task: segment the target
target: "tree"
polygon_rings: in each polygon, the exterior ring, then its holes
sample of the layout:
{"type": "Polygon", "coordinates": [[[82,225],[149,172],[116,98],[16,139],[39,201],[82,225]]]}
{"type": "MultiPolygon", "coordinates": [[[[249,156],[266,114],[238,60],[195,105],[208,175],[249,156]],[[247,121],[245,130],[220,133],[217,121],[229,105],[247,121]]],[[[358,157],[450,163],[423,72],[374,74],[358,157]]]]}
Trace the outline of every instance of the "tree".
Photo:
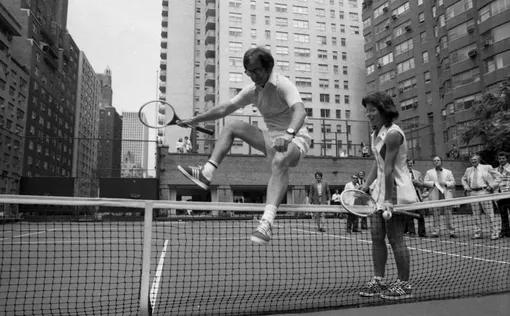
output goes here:
{"type": "Polygon", "coordinates": [[[485,93],[482,98],[482,101],[475,104],[472,108],[472,112],[474,120],[469,125],[460,135],[460,139],[464,144],[468,144],[477,137],[485,145],[485,149],[481,154],[488,160],[492,161],[495,154],[499,151],[505,151],[510,152],[510,75],[501,84],[497,95],[490,93],[485,93]]]}

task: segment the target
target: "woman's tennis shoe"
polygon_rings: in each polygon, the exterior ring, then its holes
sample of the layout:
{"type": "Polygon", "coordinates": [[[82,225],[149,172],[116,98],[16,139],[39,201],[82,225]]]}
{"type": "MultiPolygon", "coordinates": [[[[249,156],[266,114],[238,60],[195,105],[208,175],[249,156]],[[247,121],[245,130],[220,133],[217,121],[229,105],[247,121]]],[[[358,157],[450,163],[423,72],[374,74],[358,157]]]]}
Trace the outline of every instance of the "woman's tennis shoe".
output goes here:
{"type": "Polygon", "coordinates": [[[178,170],[185,176],[199,186],[205,190],[209,190],[210,181],[206,178],[205,177],[202,172],[203,167],[201,166],[193,166],[183,167],[180,165],[178,165],[178,170]]]}
{"type": "Polygon", "coordinates": [[[251,237],[251,241],[260,244],[266,244],[271,240],[272,234],[272,225],[266,220],[261,220],[257,229],[252,233],[251,237]]]}
{"type": "Polygon", "coordinates": [[[408,282],[398,280],[393,284],[386,290],[381,293],[381,298],[385,299],[396,300],[412,298],[412,291],[411,287],[408,282]]]}
{"type": "Polygon", "coordinates": [[[387,288],[386,284],[374,279],[366,284],[364,288],[360,291],[359,295],[364,297],[368,297],[379,296],[383,291],[387,289],[387,288]]]}

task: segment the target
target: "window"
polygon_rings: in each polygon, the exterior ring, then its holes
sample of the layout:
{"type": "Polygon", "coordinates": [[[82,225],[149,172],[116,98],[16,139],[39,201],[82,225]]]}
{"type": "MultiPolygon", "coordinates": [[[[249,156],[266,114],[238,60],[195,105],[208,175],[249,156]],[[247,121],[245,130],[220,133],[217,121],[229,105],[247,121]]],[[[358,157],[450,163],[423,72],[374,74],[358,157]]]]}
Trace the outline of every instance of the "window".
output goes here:
{"type": "Polygon", "coordinates": [[[425,30],[424,32],[421,32],[420,35],[420,42],[421,44],[425,44],[427,42],[427,38],[425,30]]]}
{"type": "Polygon", "coordinates": [[[459,111],[471,108],[474,104],[476,102],[482,101],[481,100],[482,96],[480,93],[476,94],[457,99],[455,101],[455,111],[459,111]]]}
{"type": "Polygon", "coordinates": [[[317,36],[317,44],[322,45],[327,45],[327,40],[326,36],[317,36]]]}
{"type": "Polygon", "coordinates": [[[311,70],[311,64],[309,63],[302,63],[296,62],[295,65],[295,71],[306,72],[310,72],[311,70]]]}
{"type": "Polygon", "coordinates": [[[308,48],[302,48],[296,47],[294,50],[294,55],[297,57],[301,57],[303,58],[310,57],[310,49],[308,48]]]}
{"type": "MultiPolygon", "coordinates": [[[[341,110],[336,110],[336,117],[337,119],[341,119],[341,110]]],[[[341,133],[341,130],[340,131],[341,133]]]]}
{"type": "Polygon", "coordinates": [[[325,9],[321,8],[316,8],[315,13],[316,11],[316,16],[319,17],[323,17],[327,16],[325,14],[325,9]]]}
{"type": "Polygon", "coordinates": [[[352,21],[359,21],[359,18],[358,13],[353,12],[349,12],[349,20],[352,21]]]}
{"type": "Polygon", "coordinates": [[[388,9],[388,2],[386,2],[380,6],[376,8],[375,8],[373,13],[374,15],[374,19],[375,19],[380,16],[384,14],[388,9]]]}
{"type": "Polygon", "coordinates": [[[237,27],[229,27],[229,36],[234,37],[242,37],[242,29],[237,27]]]}
{"type": "Polygon", "coordinates": [[[344,80],[343,85],[343,86],[345,90],[349,90],[349,84],[348,80],[344,80]]]}
{"type": "Polygon", "coordinates": [[[422,13],[419,13],[419,22],[421,23],[425,22],[425,17],[424,12],[420,12],[422,13]]]}
{"type": "Polygon", "coordinates": [[[326,23],[322,22],[316,22],[316,30],[319,31],[326,31],[326,23]]]}
{"type": "Polygon", "coordinates": [[[230,12],[229,15],[229,25],[233,26],[236,25],[241,25],[242,23],[242,15],[243,14],[239,13],[230,12]]]}
{"type": "Polygon", "coordinates": [[[288,25],[288,19],[286,18],[280,17],[276,17],[275,22],[277,26],[283,27],[287,27],[288,25]]]}
{"type": "Polygon", "coordinates": [[[329,103],[330,101],[330,95],[328,94],[322,94],[321,92],[320,97],[320,102],[325,103],[329,103]]]}
{"type": "Polygon", "coordinates": [[[319,79],[319,87],[322,88],[329,88],[329,79],[319,79]]]}
{"type": "Polygon", "coordinates": [[[401,111],[406,111],[418,106],[418,101],[417,97],[413,97],[402,101],[400,103],[401,111]]]}
{"type": "Polygon", "coordinates": [[[398,85],[397,85],[399,92],[402,92],[410,90],[416,87],[417,85],[416,77],[412,77],[412,78],[398,82],[398,85]]]}
{"type": "Polygon", "coordinates": [[[409,20],[395,27],[393,31],[393,36],[396,37],[405,34],[411,25],[411,21],[409,20]]]}
{"type": "Polygon", "coordinates": [[[328,55],[327,57],[327,50],[318,50],[318,59],[327,59],[328,55]]]}
{"type": "Polygon", "coordinates": [[[308,7],[297,6],[293,6],[293,13],[295,14],[304,15],[308,15],[308,7]]]}
{"type": "Polygon", "coordinates": [[[288,71],[290,69],[289,65],[289,61],[285,61],[277,60],[276,63],[276,68],[282,71],[288,71]]]}
{"type": "Polygon", "coordinates": [[[428,71],[424,73],[424,79],[425,83],[430,83],[431,81],[430,72],[428,71]]]}
{"type": "Polygon", "coordinates": [[[240,42],[229,42],[229,52],[234,53],[243,51],[242,50],[242,43],[240,42]]]}
{"type": "Polygon", "coordinates": [[[312,86],[312,82],[311,78],[301,77],[296,77],[296,82],[295,80],[296,86],[301,87],[310,87],[312,86]]]}
{"type": "Polygon", "coordinates": [[[393,53],[389,53],[389,54],[383,56],[379,58],[378,59],[378,66],[383,66],[392,62],[393,62],[393,53]]]}
{"type": "Polygon", "coordinates": [[[367,74],[368,75],[369,75],[375,71],[375,67],[372,63],[372,65],[370,65],[366,68],[367,74]]]}
{"type": "Polygon", "coordinates": [[[275,11],[281,13],[287,13],[287,4],[275,3],[275,11]]]}
{"type": "Polygon", "coordinates": [[[288,41],[288,33],[286,32],[281,32],[277,31],[276,34],[276,40],[281,41],[288,41]]]}
{"type": "Polygon", "coordinates": [[[294,36],[294,42],[301,43],[310,43],[310,36],[306,34],[301,34],[295,33],[294,36]]]}
{"type": "MultiPolygon", "coordinates": [[[[344,95],[344,103],[346,104],[350,104],[350,96],[348,95],[344,95]]],[[[346,110],[346,118],[348,118],[347,115],[347,111],[348,111],[350,110],[346,110]]]]}
{"type": "Polygon", "coordinates": [[[407,51],[409,51],[413,49],[413,40],[411,39],[408,40],[399,44],[395,47],[395,56],[397,56],[407,51]]]}
{"type": "Polygon", "coordinates": [[[462,13],[467,10],[471,9],[473,7],[472,0],[461,0],[446,8],[446,20],[450,19],[462,13]]]}
{"type": "MultiPolygon", "coordinates": [[[[300,92],[300,95],[303,102],[312,102],[312,93],[304,92],[300,92]]],[[[312,116],[311,114],[308,116],[312,116]]]]}
{"type": "Polygon", "coordinates": [[[426,52],[422,52],[422,63],[428,63],[429,61],[428,54],[427,50],[426,52]]]}
{"type": "MultiPolygon", "coordinates": [[[[337,94],[335,96],[335,104],[340,104],[341,102],[341,96],[337,94]]],[[[337,110],[337,118],[339,118],[338,115],[338,111],[339,111],[341,110],[337,110]]]]}
{"type": "Polygon", "coordinates": [[[342,60],[346,61],[347,59],[347,52],[342,52],[342,60]]]}
{"type": "Polygon", "coordinates": [[[293,20],[293,26],[296,28],[305,29],[309,29],[309,22],[305,20],[293,20]]]}
{"type": "Polygon", "coordinates": [[[346,47],[346,38],[341,38],[341,45],[342,47],[346,47]]]}
{"type": "Polygon", "coordinates": [[[327,73],[328,71],[328,64],[321,64],[317,65],[319,66],[319,72],[327,73]]]}
{"type": "Polygon", "coordinates": [[[350,26],[351,34],[355,34],[355,35],[360,33],[359,28],[359,26],[351,26],[353,25],[350,26]]]}
{"type": "Polygon", "coordinates": [[[279,55],[288,55],[289,53],[289,48],[286,46],[276,46],[276,54],[279,55]]]}
{"type": "MultiPolygon", "coordinates": [[[[306,112],[308,117],[313,117],[313,109],[311,108],[305,108],[306,112]]],[[[309,125],[307,125],[309,131],[312,132],[313,132],[313,123],[309,125]],[[312,126],[312,128],[310,128],[310,125],[312,126]]]]}
{"type": "Polygon", "coordinates": [[[457,88],[464,85],[480,81],[480,78],[479,67],[460,73],[456,75],[452,76],[453,84],[453,88],[457,88]]]}
{"type": "Polygon", "coordinates": [[[379,76],[379,83],[381,84],[388,81],[393,79],[395,76],[395,69],[394,71],[393,69],[389,71],[380,75],[379,76]]]}
{"type": "Polygon", "coordinates": [[[365,29],[371,26],[372,25],[370,16],[369,18],[368,18],[364,20],[363,21],[363,28],[365,29]]]}
{"type": "Polygon", "coordinates": [[[415,64],[414,57],[397,64],[397,73],[399,74],[414,68],[415,66],[415,64]]]}
{"type": "Polygon", "coordinates": [[[394,14],[398,16],[403,14],[410,10],[409,2],[407,2],[392,11],[392,14],[394,14]]]}
{"type": "Polygon", "coordinates": [[[476,43],[474,43],[456,50],[451,52],[450,54],[451,62],[452,64],[463,61],[469,59],[468,52],[476,48],[476,43]]]}
{"type": "Polygon", "coordinates": [[[457,26],[449,30],[448,29],[447,36],[448,34],[448,39],[450,43],[468,34],[468,28],[473,26],[474,24],[474,20],[470,20],[457,26]]]}
{"type": "Polygon", "coordinates": [[[486,73],[487,73],[500,69],[507,67],[510,65],[510,51],[507,51],[493,56],[485,61],[485,69],[486,73]]]}
{"type": "Polygon", "coordinates": [[[330,109],[320,109],[320,117],[323,118],[329,118],[330,116],[330,109]]]}

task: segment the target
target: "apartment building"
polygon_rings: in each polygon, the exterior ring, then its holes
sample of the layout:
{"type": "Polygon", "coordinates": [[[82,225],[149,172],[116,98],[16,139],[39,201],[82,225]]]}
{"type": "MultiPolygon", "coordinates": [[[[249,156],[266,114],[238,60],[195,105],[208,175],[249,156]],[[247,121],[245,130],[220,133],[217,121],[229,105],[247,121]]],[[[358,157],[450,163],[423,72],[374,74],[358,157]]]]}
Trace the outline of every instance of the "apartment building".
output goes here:
{"type": "Polygon", "coordinates": [[[98,177],[103,178],[121,178],[121,156],[122,146],[121,142],[122,138],[123,122],[122,118],[113,106],[105,106],[100,108],[99,113],[99,140],[98,163],[98,177]]]}
{"type": "Polygon", "coordinates": [[[141,123],[137,112],[123,112],[122,117],[123,122],[122,133],[122,152],[121,150],[122,163],[126,162],[125,166],[128,170],[122,170],[121,174],[128,175],[132,174],[131,170],[135,167],[143,170],[143,177],[148,177],[149,173],[149,169],[148,165],[149,159],[149,128],[141,123]]]}
{"type": "MultiPolygon", "coordinates": [[[[189,1],[163,1],[160,76],[160,98],[172,103],[183,118],[207,110],[229,100],[251,81],[244,73],[242,58],[245,51],[252,47],[263,46],[271,51],[275,59],[274,70],[288,77],[297,85],[309,116],[308,126],[317,145],[311,149],[311,154],[330,155],[339,148],[337,144],[348,146],[368,141],[369,130],[361,103],[362,98],[366,92],[361,15],[361,3],[355,0],[241,1],[196,0],[192,6],[189,1]]],[[[248,106],[227,119],[204,123],[205,127],[215,129],[217,136],[228,119],[238,119],[264,127],[262,118],[256,108],[248,106]]],[[[188,130],[169,127],[164,132],[164,143],[173,151],[178,138],[190,134],[188,130]]],[[[212,149],[212,143],[207,143],[207,137],[199,133],[195,141],[198,152],[207,152],[212,149]]],[[[256,154],[248,145],[235,140],[231,153],[256,154]]]]}
{"type": "Polygon", "coordinates": [[[363,31],[368,92],[380,90],[390,93],[400,108],[400,123],[408,135],[408,146],[411,154],[416,158],[425,158],[435,155],[447,157],[453,145],[457,145],[462,156],[483,149],[483,145],[478,140],[468,144],[461,143],[459,137],[463,130],[472,123],[473,117],[470,110],[473,104],[481,99],[483,93],[496,91],[500,83],[508,73],[510,62],[510,0],[485,1],[455,0],[410,1],[406,0],[367,0],[362,3],[363,9],[363,31]]]}

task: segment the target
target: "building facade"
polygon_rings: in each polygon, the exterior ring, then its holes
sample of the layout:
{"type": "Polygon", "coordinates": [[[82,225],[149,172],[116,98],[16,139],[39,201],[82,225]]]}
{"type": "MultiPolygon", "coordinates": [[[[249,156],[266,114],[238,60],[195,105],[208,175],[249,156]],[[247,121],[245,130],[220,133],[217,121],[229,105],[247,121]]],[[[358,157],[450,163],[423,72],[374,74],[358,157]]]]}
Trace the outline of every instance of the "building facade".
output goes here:
{"type": "Polygon", "coordinates": [[[99,141],[98,164],[98,178],[121,178],[121,172],[122,130],[123,121],[121,117],[113,106],[107,106],[105,108],[101,107],[99,111],[99,141]]]}
{"type": "MultiPolygon", "coordinates": [[[[245,51],[252,47],[263,46],[271,51],[275,59],[274,70],[288,77],[297,85],[308,113],[309,120],[308,125],[315,143],[322,146],[312,146],[311,154],[334,155],[344,144],[347,151],[352,145],[368,141],[369,130],[361,103],[366,91],[365,73],[362,67],[363,61],[361,11],[361,4],[355,0],[282,1],[278,3],[271,2],[231,0],[227,1],[207,0],[197,1],[192,5],[187,1],[163,1],[161,54],[160,97],[173,104],[181,117],[191,116],[198,112],[202,112],[229,100],[251,81],[244,73],[242,58],[245,51]]],[[[203,126],[214,129],[218,135],[229,119],[238,119],[264,127],[263,121],[256,107],[248,106],[228,118],[214,122],[206,122],[203,126]]],[[[164,143],[174,150],[176,139],[190,134],[188,130],[179,130],[175,127],[167,127],[164,133],[164,143]]],[[[205,135],[193,133],[191,138],[198,152],[209,152],[213,147],[205,135]]],[[[252,149],[242,142],[236,140],[231,153],[250,154],[252,149]]]]}
{"type": "MultiPolygon", "coordinates": [[[[99,106],[101,91],[100,82],[92,66],[86,57],[84,52],[80,50],[79,60],[78,85],[75,124],[75,132],[73,152],[73,163],[72,176],[76,178],[83,178],[88,179],[97,178],[98,155],[99,117],[99,106]]],[[[83,187],[78,188],[77,196],[97,196],[96,190],[88,185],[89,181],[83,181],[83,187]]]]}
{"type": "Polygon", "coordinates": [[[79,51],[71,36],[66,32],[67,8],[67,0],[58,0],[50,2],[38,0],[33,1],[15,0],[9,2],[8,8],[22,26],[22,32],[21,36],[13,38],[13,50],[12,54],[28,72],[30,77],[28,91],[27,116],[25,134],[23,168],[23,176],[60,176],[71,177],[77,82],[79,51]]]}
{"type": "Polygon", "coordinates": [[[123,174],[130,174],[129,170],[133,169],[133,163],[138,168],[143,169],[143,177],[149,177],[149,171],[148,163],[149,159],[149,128],[141,123],[137,112],[123,112],[122,119],[123,119],[122,138],[122,152],[121,156],[123,162],[129,162],[131,163],[125,166],[130,169],[125,171],[123,169],[123,174]]]}
{"type": "Polygon", "coordinates": [[[476,140],[469,144],[461,143],[459,137],[463,130],[470,125],[473,119],[470,109],[475,102],[480,101],[483,93],[496,91],[500,83],[508,72],[510,61],[510,0],[481,1],[461,0],[413,1],[403,0],[365,0],[363,4],[363,20],[365,44],[365,63],[367,75],[367,92],[385,91],[392,95],[400,108],[400,123],[408,135],[408,147],[415,158],[423,158],[434,155],[447,156],[455,144],[463,157],[483,149],[483,144],[476,140]]]}

